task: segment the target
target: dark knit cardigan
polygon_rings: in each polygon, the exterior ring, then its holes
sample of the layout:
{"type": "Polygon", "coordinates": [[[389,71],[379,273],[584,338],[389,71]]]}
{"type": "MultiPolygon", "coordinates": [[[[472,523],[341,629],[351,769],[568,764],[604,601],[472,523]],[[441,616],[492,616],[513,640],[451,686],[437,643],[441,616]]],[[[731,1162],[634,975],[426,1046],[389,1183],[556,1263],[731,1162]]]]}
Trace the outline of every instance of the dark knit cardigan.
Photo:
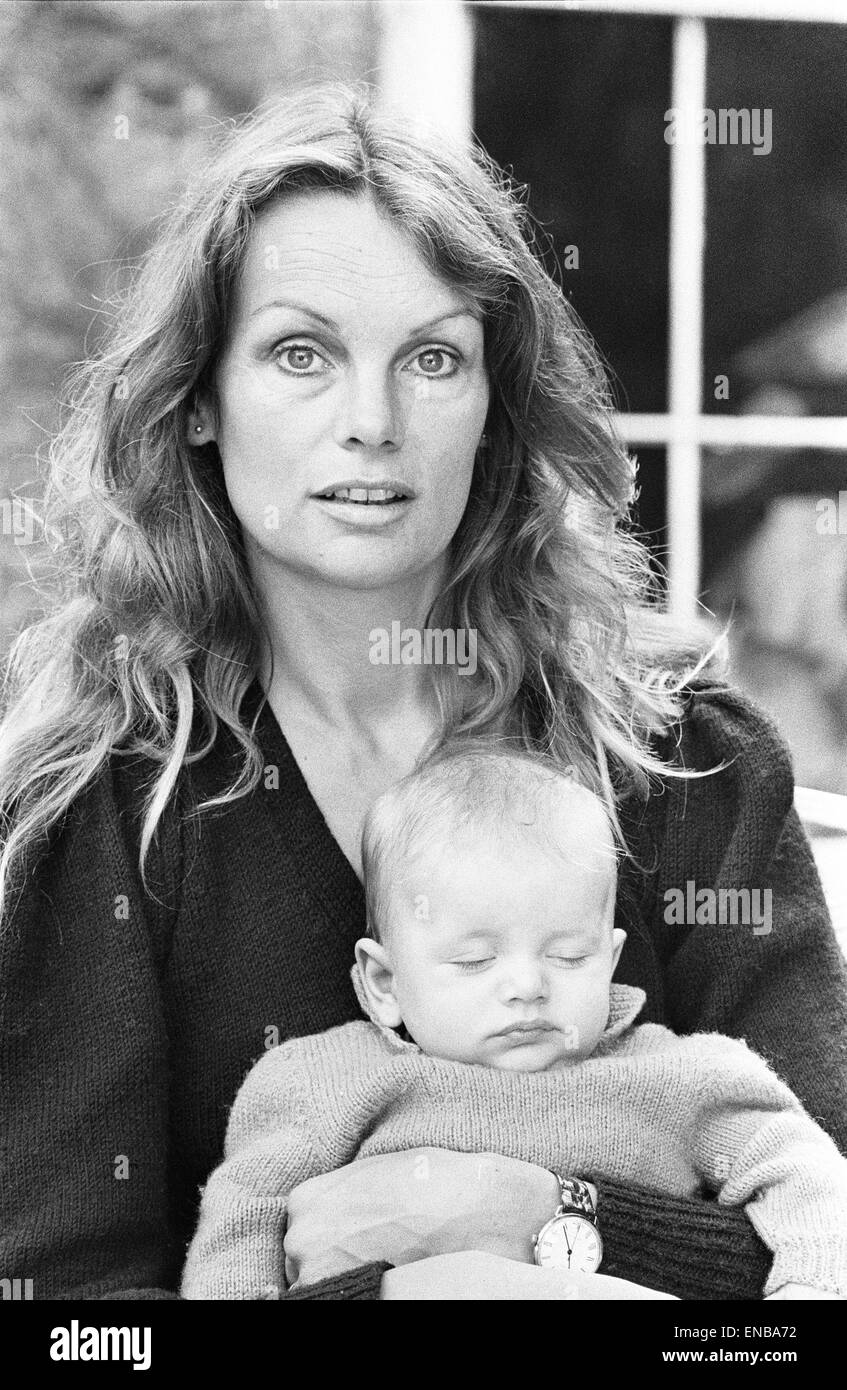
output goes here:
{"type": "MultiPolygon", "coordinates": [[[[193,818],[192,805],[223,790],[237,773],[240,755],[231,733],[222,730],[210,755],[184,768],[148,861],[151,897],[143,893],[136,862],[143,792],[154,770],[145,762],[115,755],[34,856],[16,908],[0,934],[0,1277],[32,1279],[35,1298],[174,1298],[203,1183],[221,1159],[227,1114],[243,1078],[267,1045],[361,1017],[349,977],[354,942],[365,931],[363,889],[322,816],[266,702],[256,724],[266,772],[253,794],[193,818]]],[[[731,764],[713,777],[682,783],[670,779],[646,802],[626,803],[623,826],[636,859],[621,868],[617,922],[629,932],[615,979],[646,990],[645,1017],[682,1032],[717,1031],[743,1038],[769,1062],[847,1152],[847,981],[809,848],[792,806],[792,774],[787,748],[768,720],[734,690],[694,685],[676,751],[689,768],[731,764]],[[772,932],[762,936],[743,926],[669,926],[663,921],[664,891],[693,881],[699,887],[773,889],[772,932]]],[[[599,1186],[605,1271],[688,1298],[759,1298],[771,1259],[743,1214],[704,1200],[676,1200],[610,1181],[599,1186]]],[[[285,1297],[377,1299],[384,1264],[372,1264],[285,1297]]],[[[255,681],[241,711],[248,723],[263,701],[255,681]]]]}

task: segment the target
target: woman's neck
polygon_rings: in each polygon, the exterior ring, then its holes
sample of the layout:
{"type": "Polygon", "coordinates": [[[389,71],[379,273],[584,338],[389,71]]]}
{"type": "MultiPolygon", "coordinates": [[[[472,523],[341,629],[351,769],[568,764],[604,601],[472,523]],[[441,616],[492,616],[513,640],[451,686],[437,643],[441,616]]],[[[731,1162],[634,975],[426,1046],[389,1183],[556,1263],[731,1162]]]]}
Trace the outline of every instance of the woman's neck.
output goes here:
{"type": "Polygon", "coordinates": [[[364,728],[405,716],[418,717],[424,709],[435,715],[436,703],[428,666],[400,664],[390,653],[391,635],[409,628],[423,630],[428,610],[443,585],[444,565],[440,564],[427,573],[386,588],[354,590],[275,568],[269,575],[261,565],[258,586],[273,656],[273,677],[269,653],[266,648],[259,680],[272,701],[275,695],[283,706],[293,702],[316,723],[344,729],[358,724],[364,728]],[[374,630],[387,634],[380,653],[374,630]],[[371,659],[381,653],[383,661],[371,659]],[[389,661],[383,660],[388,647],[389,661]]]}

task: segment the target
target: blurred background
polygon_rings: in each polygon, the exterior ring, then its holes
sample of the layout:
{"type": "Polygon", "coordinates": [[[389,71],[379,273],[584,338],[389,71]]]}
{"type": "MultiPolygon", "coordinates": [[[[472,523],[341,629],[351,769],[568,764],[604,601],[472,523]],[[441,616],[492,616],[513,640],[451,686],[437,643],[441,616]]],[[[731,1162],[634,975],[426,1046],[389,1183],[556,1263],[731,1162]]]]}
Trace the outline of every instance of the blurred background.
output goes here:
{"type": "MultiPolygon", "coordinates": [[[[32,615],[43,558],[28,503],[44,486],[35,453],[55,426],[65,368],[96,345],[106,299],[150,239],[153,224],[222,123],[272,94],[323,77],[367,81],[380,99],[478,139],[528,190],[546,261],[591,331],[612,373],[623,431],[640,462],[637,521],[670,578],[672,606],[683,615],[700,602],[721,622],[731,618],[732,675],[780,724],[792,747],[798,783],[821,792],[847,794],[847,9],[821,0],[574,4],[353,3],[235,0],[171,3],[33,0],[0,5],[0,159],[4,170],[0,230],[0,508],[0,655],[32,615]],[[683,100],[700,109],[771,112],[771,148],[732,140],[669,144],[665,114],[683,100]]],[[[813,804],[822,840],[844,817],[840,802],[823,797],[813,804]]]]}

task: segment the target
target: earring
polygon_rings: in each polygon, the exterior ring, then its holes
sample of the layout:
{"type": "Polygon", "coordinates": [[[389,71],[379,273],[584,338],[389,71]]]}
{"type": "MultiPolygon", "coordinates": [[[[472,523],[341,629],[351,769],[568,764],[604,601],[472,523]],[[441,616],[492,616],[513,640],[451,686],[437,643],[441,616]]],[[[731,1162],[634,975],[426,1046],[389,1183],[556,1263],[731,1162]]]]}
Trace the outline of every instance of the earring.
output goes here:
{"type": "Polygon", "coordinates": [[[203,429],[203,425],[199,424],[195,426],[195,432],[198,433],[202,433],[203,429]]]}
{"type": "Polygon", "coordinates": [[[486,431],[481,436],[479,443],[479,448],[487,448],[489,444],[489,437],[486,431]]]}

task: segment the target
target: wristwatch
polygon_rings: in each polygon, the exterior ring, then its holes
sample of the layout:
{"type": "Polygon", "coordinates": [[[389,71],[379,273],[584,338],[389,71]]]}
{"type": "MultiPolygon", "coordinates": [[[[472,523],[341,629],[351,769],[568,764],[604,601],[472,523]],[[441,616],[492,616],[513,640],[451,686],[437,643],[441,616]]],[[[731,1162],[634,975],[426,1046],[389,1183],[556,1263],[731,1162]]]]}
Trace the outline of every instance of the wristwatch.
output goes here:
{"type": "Polygon", "coordinates": [[[560,1185],[561,1193],[560,1205],[554,1215],[534,1238],[534,1258],[537,1265],[550,1268],[562,1268],[585,1273],[596,1273],[602,1260],[603,1249],[596,1215],[597,1189],[581,1179],[568,1179],[554,1173],[560,1185]]]}

